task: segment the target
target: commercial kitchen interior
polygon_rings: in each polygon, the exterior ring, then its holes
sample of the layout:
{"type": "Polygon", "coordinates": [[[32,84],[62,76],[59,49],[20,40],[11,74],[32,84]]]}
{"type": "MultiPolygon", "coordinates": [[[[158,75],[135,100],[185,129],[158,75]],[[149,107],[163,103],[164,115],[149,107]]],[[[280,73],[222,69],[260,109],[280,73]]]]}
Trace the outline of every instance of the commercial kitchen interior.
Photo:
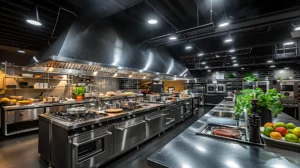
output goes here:
{"type": "MultiPolygon", "coordinates": [[[[284,137],[278,140],[265,136],[261,115],[260,127],[252,122],[250,112],[245,109],[237,118],[237,97],[244,94],[243,90],[261,88],[263,95],[272,91],[285,96],[277,99],[281,108],[277,116],[270,116],[271,122],[293,123],[296,128],[300,127],[300,40],[300,1],[296,0],[276,1],[262,0],[87,0],[0,0],[0,15],[0,168],[44,168],[48,167],[61,168],[117,167],[144,168],[160,168],[164,167],[181,168],[295,168],[300,167],[300,135],[291,131],[297,139],[293,144],[284,137]],[[227,127],[239,130],[239,138],[217,136],[213,130],[227,127]],[[259,140],[254,142],[253,137],[256,132],[259,140]],[[248,77],[256,79],[251,81],[248,77]]],[[[252,101],[252,115],[256,112],[256,93],[252,101]]]]}

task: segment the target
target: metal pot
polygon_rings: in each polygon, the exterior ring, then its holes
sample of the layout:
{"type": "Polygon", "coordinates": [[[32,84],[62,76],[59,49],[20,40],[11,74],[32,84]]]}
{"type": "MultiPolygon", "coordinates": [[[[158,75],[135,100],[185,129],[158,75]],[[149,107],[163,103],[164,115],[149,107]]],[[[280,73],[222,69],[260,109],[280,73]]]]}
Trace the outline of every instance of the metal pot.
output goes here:
{"type": "Polygon", "coordinates": [[[131,109],[135,109],[137,105],[137,102],[135,101],[129,101],[128,104],[128,108],[131,109]]]}
{"type": "Polygon", "coordinates": [[[77,107],[73,108],[69,108],[65,111],[67,111],[67,113],[72,114],[80,114],[87,113],[88,112],[86,107],[77,107]]]}

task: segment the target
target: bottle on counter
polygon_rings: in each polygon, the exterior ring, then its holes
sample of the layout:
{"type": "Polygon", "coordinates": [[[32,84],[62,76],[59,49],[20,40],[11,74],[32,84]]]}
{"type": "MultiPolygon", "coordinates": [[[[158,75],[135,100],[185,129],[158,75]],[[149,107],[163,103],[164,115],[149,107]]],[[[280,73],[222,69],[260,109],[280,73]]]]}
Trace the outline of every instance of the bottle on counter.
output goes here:
{"type": "Polygon", "coordinates": [[[255,143],[260,143],[260,125],[261,119],[259,115],[257,113],[258,100],[255,98],[253,99],[252,100],[252,112],[250,116],[249,117],[249,121],[250,137],[250,142],[255,143]]]}

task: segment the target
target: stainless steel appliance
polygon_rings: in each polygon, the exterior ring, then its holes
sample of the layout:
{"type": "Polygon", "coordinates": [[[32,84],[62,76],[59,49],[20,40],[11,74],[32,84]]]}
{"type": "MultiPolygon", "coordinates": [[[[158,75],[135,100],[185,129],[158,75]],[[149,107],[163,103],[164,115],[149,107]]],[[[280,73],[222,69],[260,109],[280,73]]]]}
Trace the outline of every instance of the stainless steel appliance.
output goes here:
{"type": "Polygon", "coordinates": [[[265,92],[267,92],[270,88],[270,82],[268,81],[257,81],[256,84],[256,88],[260,88],[265,92]]]}
{"type": "Polygon", "coordinates": [[[216,93],[223,93],[221,94],[226,93],[226,84],[216,84],[215,83],[216,93]]]}
{"type": "Polygon", "coordinates": [[[72,150],[72,168],[92,167],[103,162],[113,155],[113,144],[110,142],[113,141],[113,137],[111,127],[113,126],[109,126],[89,132],[85,134],[76,135],[69,137],[70,140],[72,144],[71,146],[72,150]]]}
{"type": "Polygon", "coordinates": [[[207,84],[206,88],[207,90],[208,95],[210,93],[216,93],[216,85],[214,84],[207,84]]]}
{"type": "Polygon", "coordinates": [[[139,117],[137,118],[131,119],[127,121],[122,122],[114,124],[114,155],[119,153],[135,145],[146,138],[145,125],[146,122],[143,117],[139,117]]]}
{"type": "Polygon", "coordinates": [[[243,82],[243,89],[255,89],[256,83],[257,82],[243,82]]]}
{"type": "Polygon", "coordinates": [[[294,94],[294,82],[280,82],[280,93],[284,95],[285,97],[286,98],[282,99],[282,101],[287,102],[294,102],[295,99],[294,94]]]}
{"type": "Polygon", "coordinates": [[[17,110],[7,111],[6,114],[6,124],[10,124],[20,122],[36,120],[38,119],[38,115],[43,113],[44,111],[44,109],[42,108],[35,108],[33,109],[27,109],[17,110]]]}

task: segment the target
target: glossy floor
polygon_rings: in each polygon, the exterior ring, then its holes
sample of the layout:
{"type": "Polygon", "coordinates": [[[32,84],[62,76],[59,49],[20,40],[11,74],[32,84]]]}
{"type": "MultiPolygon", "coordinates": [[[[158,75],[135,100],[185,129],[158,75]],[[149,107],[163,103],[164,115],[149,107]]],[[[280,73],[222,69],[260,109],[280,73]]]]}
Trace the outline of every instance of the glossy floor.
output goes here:
{"type": "MultiPolygon", "coordinates": [[[[0,136],[0,168],[45,168],[49,167],[40,159],[38,151],[38,135],[37,131],[32,133],[24,134],[15,136],[7,137],[0,136]]],[[[106,164],[100,167],[115,168],[131,167],[134,168],[148,168],[147,163],[147,158],[170,141],[201,117],[212,108],[208,107],[205,107],[200,109],[198,113],[193,116],[186,121],[177,125],[176,127],[169,130],[163,135],[159,137],[156,137],[149,141],[141,145],[138,150],[134,149],[128,152],[106,164]]]]}

